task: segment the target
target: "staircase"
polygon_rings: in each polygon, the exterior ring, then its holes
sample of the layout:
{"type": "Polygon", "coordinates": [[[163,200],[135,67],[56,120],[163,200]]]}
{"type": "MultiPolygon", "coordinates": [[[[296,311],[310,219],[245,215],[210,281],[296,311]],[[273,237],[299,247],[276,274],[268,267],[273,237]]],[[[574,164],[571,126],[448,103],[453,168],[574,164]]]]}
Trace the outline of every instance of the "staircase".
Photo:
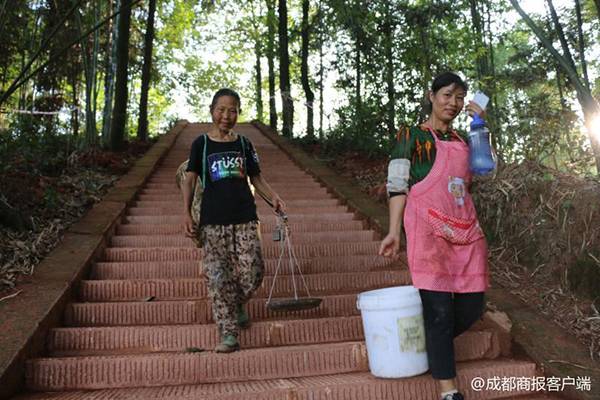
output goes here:
{"type": "MultiPolygon", "coordinates": [[[[257,130],[249,125],[240,125],[238,130],[251,139],[259,153],[263,175],[287,203],[295,250],[312,293],[324,299],[318,309],[283,314],[271,312],[265,306],[279,254],[278,244],[270,240],[276,217],[262,200],[257,200],[262,232],[266,274],[263,284],[247,306],[253,325],[240,336],[242,351],[230,354],[217,354],[212,351],[218,340],[204,281],[200,276],[201,252],[181,231],[182,201],[174,179],[176,168],[187,157],[192,141],[208,126],[192,123],[182,132],[173,148],[142,190],[117,230],[103,256],[95,265],[91,276],[80,285],[79,301],[68,305],[64,319],[65,326],[51,331],[47,341],[47,357],[29,360],[27,368],[27,392],[18,399],[290,399],[362,399],[438,399],[436,384],[428,374],[406,379],[377,379],[370,375],[360,315],[356,307],[356,293],[383,287],[409,284],[410,278],[406,266],[376,256],[379,238],[322,187],[257,130]]],[[[456,339],[459,381],[468,399],[551,399],[540,393],[521,391],[472,391],[470,383],[474,377],[531,377],[537,374],[535,363],[502,356],[511,353],[499,330],[480,327],[467,332],[456,339]]],[[[278,276],[274,297],[288,297],[292,290],[290,275],[278,276]]]]}

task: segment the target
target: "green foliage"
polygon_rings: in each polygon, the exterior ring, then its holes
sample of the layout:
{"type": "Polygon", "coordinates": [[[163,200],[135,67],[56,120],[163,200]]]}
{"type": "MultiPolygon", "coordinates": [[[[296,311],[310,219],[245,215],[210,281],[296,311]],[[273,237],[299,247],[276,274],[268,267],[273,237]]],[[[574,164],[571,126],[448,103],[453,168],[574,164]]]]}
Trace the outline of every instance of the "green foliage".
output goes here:
{"type": "Polygon", "coordinates": [[[375,102],[373,103],[363,103],[357,115],[356,109],[351,105],[345,106],[337,110],[339,121],[336,127],[328,132],[323,148],[326,153],[333,155],[347,151],[358,151],[364,153],[369,157],[386,157],[389,151],[392,139],[386,131],[384,111],[381,104],[375,102]]]}
{"type": "MultiPolygon", "coordinates": [[[[492,98],[489,115],[499,155],[506,162],[533,160],[557,168],[580,172],[588,171],[593,161],[585,136],[580,130],[581,123],[573,88],[563,75],[557,75],[556,63],[524,24],[504,21],[509,10],[505,1],[474,2],[482,25],[481,37],[474,34],[472,1],[391,1],[369,1],[361,5],[360,0],[350,2],[330,1],[326,10],[331,45],[335,48],[336,56],[330,67],[339,75],[336,85],[338,90],[354,101],[337,107],[338,125],[329,131],[326,140],[347,143],[347,147],[364,148],[370,153],[382,146],[384,110],[387,106],[385,72],[389,68],[384,50],[388,44],[382,32],[387,14],[391,11],[394,33],[392,46],[395,99],[395,126],[414,125],[424,118],[421,103],[433,77],[442,71],[451,70],[461,73],[471,85],[471,90],[484,89],[492,98]],[[358,51],[361,58],[360,68],[361,80],[360,101],[356,101],[358,67],[355,62],[358,51]],[[370,132],[364,137],[356,132],[370,132]],[[501,26],[501,32],[491,31],[501,26]]],[[[576,32],[574,12],[561,10],[561,18],[568,30],[576,32]]],[[[589,4],[583,18],[592,26],[598,25],[598,18],[593,18],[589,4]]],[[[587,30],[585,36],[589,48],[599,40],[590,34],[594,30],[587,30]]],[[[570,35],[572,53],[577,54],[576,35],[570,35]]],[[[597,64],[588,60],[588,68],[596,67],[591,76],[597,76],[597,64]]]]}
{"type": "MultiPolygon", "coordinates": [[[[316,95],[315,124],[318,120],[320,51],[324,52],[325,113],[332,118],[326,122],[325,138],[332,148],[364,149],[371,155],[385,155],[393,128],[418,123],[425,117],[422,101],[433,77],[441,71],[453,70],[463,74],[473,90],[483,89],[492,97],[489,120],[500,157],[506,162],[533,160],[561,169],[585,173],[594,165],[588,141],[581,129],[579,104],[572,84],[525,24],[519,21],[507,0],[438,0],[434,2],[427,0],[310,0],[310,83],[316,95]],[[481,33],[476,35],[474,24],[476,15],[481,21],[481,33]]],[[[214,90],[224,86],[236,88],[242,96],[245,119],[253,117],[257,99],[255,78],[255,47],[261,49],[263,69],[262,99],[265,110],[268,102],[265,52],[267,45],[267,0],[232,1],[158,0],[155,47],[149,104],[150,132],[157,132],[179,117],[177,107],[186,100],[200,120],[210,120],[207,107],[214,90]]],[[[84,55],[92,50],[93,36],[87,38],[86,46],[77,45],[58,56],[64,45],[79,33],[75,17],[68,19],[32,67],[55,58],[42,72],[32,78],[2,106],[8,109],[65,110],[73,107],[84,108],[84,55]]],[[[0,15],[0,92],[6,90],[73,2],[37,1],[9,1],[10,6],[0,15]]],[[[85,131],[86,115],[81,111],[76,118],[65,113],[58,119],[36,115],[29,120],[9,113],[2,124],[22,136],[69,136],[68,143],[85,146],[78,136],[85,131]]],[[[133,10],[129,55],[129,76],[128,133],[133,134],[136,123],[146,10],[143,0],[133,10]]],[[[301,1],[288,2],[290,73],[298,125],[304,120],[305,107],[300,82],[300,55],[301,1]]],[[[590,55],[596,53],[600,42],[600,20],[594,1],[582,1],[585,43],[592,94],[600,96],[600,64],[590,55]]],[[[106,96],[103,80],[110,66],[110,27],[109,23],[99,30],[99,62],[96,73],[97,84],[96,105],[102,105],[106,96]]],[[[82,30],[90,29],[97,19],[93,10],[98,9],[101,19],[113,12],[114,0],[82,2],[79,11],[82,30]]],[[[557,10],[579,70],[576,15],[570,7],[557,10]]],[[[556,32],[545,16],[532,14],[533,18],[560,50],[556,32]]],[[[96,126],[101,127],[100,108],[94,117],[96,126]]],[[[36,146],[33,140],[20,139],[22,145],[36,146]]],[[[281,113],[278,87],[276,99],[281,113]]],[[[276,59],[275,79],[279,78],[276,59]]]]}
{"type": "MultiPolygon", "coordinates": [[[[207,118],[209,114],[208,109],[211,98],[215,91],[215,88],[226,87],[238,88],[239,82],[237,77],[241,75],[243,71],[240,66],[234,64],[230,65],[203,59],[199,57],[191,57],[186,60],[184,72],[180,75],[180,79],[188,94],[188,102],[199,114],[207,118]]],[[[242,108],[247,108],[247,104],[242,104],[242,108]]],[[[228,63],[232,60],[228,60],[228,63]]]]}
{"type": "Polygon", "coordinates": [[[46,122],[39,118],[26,115],[14,121],[8,130],[0,132],[0,160],[3,160],[2,164],[3,172],[7,172],[12,168],[24,169],[30,172],[48,176],[58,176],[66,166],[68,157],[76,147],[71,136],[59,134],[46,128],[46,122]]]}

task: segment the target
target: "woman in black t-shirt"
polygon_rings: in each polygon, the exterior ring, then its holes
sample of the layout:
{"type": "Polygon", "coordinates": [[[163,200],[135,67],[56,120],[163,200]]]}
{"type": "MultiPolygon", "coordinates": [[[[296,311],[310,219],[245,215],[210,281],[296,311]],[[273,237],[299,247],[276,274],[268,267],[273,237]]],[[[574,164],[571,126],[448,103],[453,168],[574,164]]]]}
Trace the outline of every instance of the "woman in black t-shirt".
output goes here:
{"type": "Polygon", "coordinates": [[[193,141],[185,180],[182,187],[184,200],[184,229],[187,237],[197,237],[203,249],[203,269],[208,281],[208,293],[212,302],[214,319],[218,326],[222,341],[215,348],[215,352],[231,352],[239,349],[238,337],[240,328],[249,326],[249,317],[243,306],[262,282],[264,267],[261,251],[258,220],[255,202],[248,183],[248,177],[256,190],[280,212],[284,212],[284,203],[261,176],[258,157],[252,143],[246,138],[233,132],[240,109],[240,96],[232,89],[220,89],[214,96],[210,108],[213,124],[210,130],[193,141]],[[191,214],[194,185],[199,178],[202,183],[203,191],[200,213],[199,229],[195,229],[191,214]]]}

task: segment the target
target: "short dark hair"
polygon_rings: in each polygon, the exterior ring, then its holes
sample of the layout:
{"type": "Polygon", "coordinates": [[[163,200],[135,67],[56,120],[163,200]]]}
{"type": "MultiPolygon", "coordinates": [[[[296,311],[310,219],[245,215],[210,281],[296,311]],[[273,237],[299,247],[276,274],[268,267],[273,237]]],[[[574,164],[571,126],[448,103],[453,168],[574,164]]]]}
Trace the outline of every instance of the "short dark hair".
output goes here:
{"type": "Polygon", "coordinates": [[[462,78],[456,74],[448,71],[440,74],[434,78],[431,88],[432,92],[435,93],[442,88],[449,86],[453,84],[461,88],[466,92],[468,91],[468,85],[464,82],[462,78]]]}
{"type": "Polygon", "coordinates": [[[238,107],[241,111],[241,99],[239,95],[235,90],[228,88],[220,88],[214,95],[210,106],[210,110],[212,111],[217,102],[220,97],[229,96],[235,98],[237,102],[238,107]]]}

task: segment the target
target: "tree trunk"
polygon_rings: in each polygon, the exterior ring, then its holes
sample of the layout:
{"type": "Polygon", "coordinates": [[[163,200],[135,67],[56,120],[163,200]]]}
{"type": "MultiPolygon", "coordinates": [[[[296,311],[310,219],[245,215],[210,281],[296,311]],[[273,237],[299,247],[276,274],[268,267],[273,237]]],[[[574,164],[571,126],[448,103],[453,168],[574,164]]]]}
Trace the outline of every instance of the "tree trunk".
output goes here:
{"type": "Polygon", "coordinates": [[[322,0],[320,0],[319,5],[319,56],[320,60],[319,75],[319,139],[322,140],[324,139],[323,123],[324,119],[324,70],[323,60],[324,56],[323,51],[323,32],[324,28],[323,19],[322,0]]]}
{"type": "Polygon", "coordinates": [[[131,16],[131,7],[127,1],[123,1],[120,6],[121,12],[118,25],[117,60],[116,69],[116,78],[114,100],[114,106],[112,112],[110,135],[110,146],[111,150],[119,150],[124,146],[125,130],[127,119],[128,78],[128,55],[129,35],[131,16]]]}
{"type": "Polygon", "coordinates": [[[155,33],[154,23],[156,10],[156,0],[149,0],[148,9],[148,16],[145,36],[144,57],[142,69],[140,102],[137,138],[141,141],[147,141],[148,135],[148,97],[151,75],[153,48],[153,44],[155,33]]]}
{"type": "Polygon", "coordinates": [[[477,55],[476,63],[477,75],[478,79],[482,84],[487,73],[487,60],[485,52],[481,51],[484,47],[483,42],[483,22],[477,6],[478,2],[477,0],[469,0],[473,31],[476,48],[475,50],[477,55]]]}
{"type": "MultiPolygon", "coordinates": [[[[361,85],[362,84],[361,79],[362,79],[361,72],[361,55],[362,33],[362,28],[358,22],[355,27],[356,31],[355,38],[355,67],[356,71],[355,84],[355,93],[356,109],[357,115],[362,108],[361,85]]],[[[361,0],[356,0],[355,5],[356,9],[355,12],[358,13],[362,12],[362,8],[361,0]]]]}
{"type": "Polygon", "coordinates": [[[360,41],[357,36],[355,44],[355,66],[356,70],[355,85],[355,89],[356,109],[358,113],[362,109],[361,84],[361,58],[360,41]]]}
{"type": "MultiPolygon", "coordinates": [[[[95,41],[91,50],[88,45],[88,38],[84,36],[81,40],[82,56],[84,66],[85,84],[85,144],[89,147],[95,147],[97,144],[97,134],[95,108],[93,104],[94,100],[93,94],[95,89],[96,71],[97,43],[97,35],[94,36],[95,41]]],[[[75,15],[78,27],[78,33],[81,37],[84,31],[81,16],[78,10],[75,15]]],[[[95,18],[97,15],[96,9],[98,3],[94,1],[93,4],[95,18]]]]}
{"type": "Polygon", "coordinates": [[[77,83],[78,83],[77,75],[73,74],[72,78],[71,76],[72,95],[73,109],[71,113],[71,124],[73,136],[77,137],[79,133],[79,113],[78,106],[79,108],[78,95],[78,87],[77,83]]]}
{"type": "Polygon", "coordinates": [[[561,105],[561,109],[563,112],[567,109],[567,105],[565,97],[564,92],[563,86],[561,81],[562,79],[560,67],[559,65],[556,65],[556,78],[557,88],[559,92],[560,103],[561,105]]]}
{"type": "MultiPolygon", "coordinates": [[[[23,84],[20,88],[18,95],[18,108],[21,109],[25,109],[26,107],[26,88],[23,84]]],[[[21,54],[20,65],[22,70],[24,68],[26,61],[25,62],[26,57],[26,53],[24,49],[21,54]]]]}
{"type": "Polygon", "coordinates": [[[266,0],[268,11],[267,18],[268,30],[267,51],[268,69],[269,103],[269,125],[273,130],[277,131],[277,113],[275,97],[276,93],[275,82],[275,69],[274,65],[275,51],[275,5],[274,0],[266,0]]]}
{"type": "Polygon", "coordinates": [[[556,30],[564,55],[567,60],[571,65],[574,70],[576,70],[575,64],[567,41],[561,24],[560,23],[559,19],[553,4],[552,0],[546,0],[549,7],[550,14],[556,30]]]}
{"type": "Polygon", "coordinates": [[[387,93],[388,97],[387,112],[387,119],[386,123],[390,137],[393,137],[395,133],[395,98],[394,75],[393,39],[393,32],[394,30],[392,16],[389,2],[386,2],[386,14],[383,29],[385,40],[386,73],[387,93]]]}
{"type": "Polygon", "coordinates": [[[574,62],[572,58],[568,59],[556,51],[553,46],[551,40],[547,37],[542,29],[525,13],[516,0],[509,0],[513,6],[543,45],[551,54],[558,63],[567,76],[577,93],[577,97],[584,114],[584,120],[595,159],[597,172],[600,176],[600,142],[592,128],[592,121],[600,112],[600,106],[592,95],[590,91],[582,82],[574,66],[574,62]]]}
{"type": "MultiPolygon", "coordinates": [[[[422,85],[423,89],[423,105],[425,106],[428,101],[426,94],[428,92],[430,83],[431,83],[433,77],[433,73],[431,67],[431,63],[430,54],[431,50],[430,47],[428,25],[423,25],[418,28],[419,30],[422,48],[423,49],[422,53],[424,58],[423,61],[422,85]]],[[[426,120],[427,114],[424,107],[422,107],[419,113],[420,120],[426,120]]],[[[429,21],[425,21],[424,24],[429,24],[429,21]]]]}
{"type": "Polygon", "coordinates": [[[594,0],[595,2],[595,4],[597,12],[599,18],[600,20],[600,0],[594,0]]]}
{"type": "MultiPolygon", "coordinates": [[[[98,59],[100,51],[100,33],[97,29],[94,33],[94,42],[92,64],[93,77],[92,94],[92,113],[94,116],[94,122],[95,142],[97,145],[98,139],[98,134],[96,122],[97,108],[97,103],[99,91],[98,84],[98,65],[99,61],[98,59]]],[[[100,9],[97,1],[94,1],[94,25],[98,24],[100,9]]]]}
{"type": "Polygon", "coordinates": [[[581,6],[579,0],[575,0],[575,5],[577,22],[578,38],[578,45],[579,55],[583,76],[583,81],[587,88],[590,89],[590,83],[588,75],[587,64],[585,57],[585,44],[582,25],[583,25],[581,11],[581,6]]]}
{"type": "Polygon", "coordinates": [[[280,65],[280,85],[283,109],[283,123],[282,134],[287,137],[293,137],[293,115],[294,111],[293,106],[293,100],[291,96],[291,89],[289,73],[289,67],[290,63],[289,59],[288,46],[287,17],[287,7],[286,0],[278,0],[279,22],[279,43],[280,65]]]}
{"type": "MultiPolygon", "coordinates": [[[[105,79],[104,90],[105,98],[103,114],[102,141],[104,145],[108,145],[110,138],[110,130],[113,101],[114,89],[114,78],[116,71],[117,50],[118,32],[118,25],[120,18],[120,13],[112,21],[112,28],[108,30],[109,32],[110,40],[107,40],[106,63],[105,79]]],[[[120,9],[121,0],[114,0],[113,6],[113,10],[117,10],[120,9]]]]}
{"type": "MultiPolygon", "coordinates": [[[[560,67],[558,64],[555,64],[556,78],[556,83],[559,94],[561,109],[563,116],[568,110],[564,92],[565,92],[563,85],[563,79],[560,67]]],[[[574,157],[573,150],[570,140],[570,132],[567,128],[565,131],[565,137],[567,144],[565,148],[567,154],[571,162],[575,161],[576,157],[574,157]]]]}
{"type": "MultiPolygon", "coordinates": [[[[486,47],[485,38],[486,28],[485,21],[479,8],[483,2],[474,0],[470,0],[470,8],[475,46],[476,60],[476,67],[478,80],[482,91],[488,95],[490,99],[493,99],[495,94],[495,79],[490,67],[490,60],[493,56],[493,48],[492,37],[489,36],[490,44],[486,47]]],[[[493,132],[497,132],[496,116],[493,101],[490,101],[486,110],[488,116],[487,120],[489,128],[493,132]]],[[[496,144],[496,137],[492,134],[492,140],[495,147],[496,144]]],[[[489,15],[489,7],[488,9],[488,17],[489,15]]]]}
{"type": "Polygon", "coordinates": [[[255,55],[256,59],[255,64],[255,81],[256,91],[255,95],[256,107],[256,111],[257,115],[256,118],[262,122],[263,118],[263,110],[262,87],[262,82],[261,59],[262,56],[259,39],[257,38],[255,42],[255,55]]]}
{"type": "Polygon", "coordinates": [[[487,24],[485,28],[487,35],[488,42],[487,44],[489,56],[489,64],[488,75],[490,78],[489,86],[490,91],[489,95],[490,99],[488,107],[489,110],[488,117],[490,128],[493,132],[491,139],[493,145],[496,150],[497,156],[501,159],[503,158],[502,137],[501,129],[499,129],[498,118],[496,111],[497,101],[497,88],[496,83],[497,81],[495,63],[495,53],[493,39],[494,35],[491,30],[492,22],[492,16],[490,4],[487,3],[486,15],[487,17],[487,24]]]}
{"type": "Polygon", "coordinates": [[[0,31],[1,33],[1,29],[4,27],[4,23],[2,21],[3,16],[8,2],[8,0],[3,0],[2,4],[0,7],[0,31]]]}
{"type": "Polygon", "coordinates": [[[301,79],[303,88],[305,93],[307,110],[307,134],[309,138],[314,138],[315,134],[314,133],[314,94],[310,87],[309,76],[308,58],[309,56],[309,10],[310,4],[309,0],[302,0],[302,30],[301,34],[302,38],[301,63],[301,79]]]}

